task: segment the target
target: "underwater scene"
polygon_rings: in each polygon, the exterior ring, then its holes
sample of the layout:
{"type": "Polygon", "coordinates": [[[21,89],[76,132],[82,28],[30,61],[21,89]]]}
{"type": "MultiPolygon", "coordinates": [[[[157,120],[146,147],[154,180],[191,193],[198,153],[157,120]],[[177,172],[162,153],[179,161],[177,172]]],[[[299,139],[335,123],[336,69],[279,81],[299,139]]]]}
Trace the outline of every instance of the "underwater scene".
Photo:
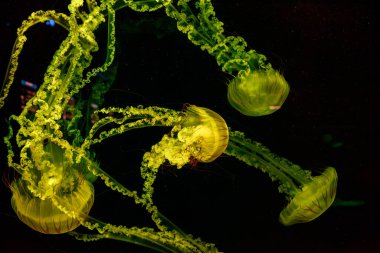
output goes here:
{"type": "Polygon", "coordinates": [[[1,2],[0,77],[3,81],[0,91],[0,224],[3,231],[0,240],[0,252],[78,253],[103,252],[125,253],[130,252],[248,253],[261,252],[377,252],[379,247],[379,176],[377,159],[380,88],[375,64],[379,54],[376,8],[370,2],[347,1],[343,2],[222,0],[6,0],[1,2]]]}

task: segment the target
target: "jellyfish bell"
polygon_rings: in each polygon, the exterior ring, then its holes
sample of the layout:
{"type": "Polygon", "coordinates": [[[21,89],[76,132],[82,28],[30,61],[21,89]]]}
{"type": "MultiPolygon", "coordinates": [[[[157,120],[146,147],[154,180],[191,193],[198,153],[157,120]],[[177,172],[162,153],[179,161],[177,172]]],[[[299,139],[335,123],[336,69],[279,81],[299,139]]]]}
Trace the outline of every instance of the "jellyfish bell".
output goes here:
{"type": "Polygon", "coordinates": [[[12,182],[11,187],[12,193],[11,204],[13,209],[21,221],[34,230],[46,234],[62,234],[73,230],[79,226],[86,218],[94,202],[94,189],[91,183],[86,180],[77,180],[76,185],[69,187],[70,186],[63,187],[57,192],[55,196],[43,200],[38,197],[34,196],[28,188],[26,182],[21,178],[12,182]]]}
{"type": "Polygon", "coordinates": [[[201,162],[212,162],[224,152],[228,144],[228,128],[224,119],[217,113],[207,108],[192,105],[188,106],[183,120],[180,125],[181,127],[177,135],[178,139],[190,148],[191,158],[201,162]]]}
{"type": "Polygon", "coordinates": [[[336,170],[332,167],[328,167],[320,176],[314,177],[312,181],[304,185],[301,191],[296,194],[295,196],[280,214],[279,221],[284,225],[292,225],[298,223],[303,223],[311,221],[318,217],[329,208],[334,201],[336,195],[337,181],[338,178],[336,170]]]}
{"type": "Polygon", "coordinates": [[[40,232],[52,234],[63,233],[73,230],[80,225],[80,219],[88,214],[92,206],[94,199],[94,190],[92,185],[83,174],[87,170],[84,161],[74,162],[74,154],[65,141],[59,140],[43,139],[41,140],[37,140],[30,146],[31,160],[33,161],[27,169],[21,172],[22,178],[13,182],[11,188],[13,193],[12,200],[12,206],[19,218],[30,227],[40,232]],[[71,214],[69,216],[64,210],[71,214]]]}
{"type": "Polygon", "coordinates": [[[289,92],[289,85],[282,75],[276,70],[271,69],[269,70],[261,70],[253,71],[248,74],[241,77],[237,77],[231,81],[228,87],[228,101],[234,108],[243,114],[249,116],[262,116],[270,114],[281,108],[287,97],[289,92]]]}

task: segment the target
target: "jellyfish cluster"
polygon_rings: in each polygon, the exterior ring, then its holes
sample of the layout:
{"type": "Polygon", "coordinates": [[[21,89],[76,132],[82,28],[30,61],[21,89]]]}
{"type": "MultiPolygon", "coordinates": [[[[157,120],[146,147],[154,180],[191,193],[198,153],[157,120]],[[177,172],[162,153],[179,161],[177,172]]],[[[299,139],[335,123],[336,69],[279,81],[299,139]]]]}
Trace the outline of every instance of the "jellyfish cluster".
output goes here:
{"type": "Polygon", "coordinates": [[[46,69],[43,82],[23,107],[20,115],[9,115],[8,132],[4,138],[7,153],[2,155],[15,175],[9,186],[12,193],[11,205],[19,220],[35,231],[46,234],[59,234],[68,233],[79,240],[90,241],[105,239],[113,239],[136,244],[161,252],[219,252],[216,245],[185,233],[160,212],[153,198],[157,174],[163,166],[174,166],[179,169],[190,163],[211,163],[223,154],[233,157],[250,166],[261,170],[279,183],[279,192],[285,194],[289,203],[279,215],[279,221],[285,225],[308,222],[315,219],[328,209],[334,200],[337,186],[337,174],[335,168],[329,167],[320,175],[312,176],[311,172],[283,158],[271,153],[269,149],[245,136],[242,132],[232,130],[218,113],[210,109],[195,105],[188,105],[181,111],[155,106],[145,106],[103,107],[104,95],[111,86],[112,82],[95,83],[94,79],[111,71],[116,49],[115,24],[118,12],[125,7],[137,12],[164,11],[168,17],[175,20],[178,30],[186,35],[190,41],[215,59],[220,69],[231,76],[227,94],[228,101],[238,112],[248,117],[269,115],[282,107],[289,92],[289,85],[283,76],[268,63],[266,57],[252,49],[247,50],[247,42],[240,36],[225,36],[222,22],[216,17],[211,0],[72,0],[68,5],[68,13],[61,13],[51,10],[33,12],[17,30],[17,35],[0,95],[0,109],[5,106],[19,63],[19,57],[27,40],[26,32],[38,23],[52,24],[63,27],[68,32],[46,69]],[[135,190],[114,179],[103,165],[96,161],[93,145],[140,128],[167,127],[172,129],[167,133],[142,156],[140,173],[143,184],[140,190],[135,190]],[[131,227],[99,220],[91,215],[91,209],[96,202],[94,181],[99,181],[112,190],[128,198],[144,209],[153,222],[154,227],[131,227]],[[101,24],[108,28],[105,60],[100,67],[92,67],[91,63],[99,45],[95,33],[101,24]],[[79,225],[90,230],[87,234],[74,231],[79,225]],[[85,97],[80,94],[86,88],[91,94],[85,97]]]}

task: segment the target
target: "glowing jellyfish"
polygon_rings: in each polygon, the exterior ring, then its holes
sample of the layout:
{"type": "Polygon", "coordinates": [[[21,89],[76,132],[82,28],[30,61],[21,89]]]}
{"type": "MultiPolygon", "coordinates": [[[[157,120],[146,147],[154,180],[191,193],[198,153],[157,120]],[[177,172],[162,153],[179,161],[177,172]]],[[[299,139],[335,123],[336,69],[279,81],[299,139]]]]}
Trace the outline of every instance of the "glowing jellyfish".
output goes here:
{"type": "Polygon", "coordinates": [[[286,225],[290,225],[298,223],[302,223],[310,221],[316,218],[322,214],[333,202],[335,198],[336,193],[337,181],[337,174],[335,168],[329,167],[319,176],[314,177],[313,180],[305,184],[299,192],[292,198],[290,202],[287,206],[280,214],[279,220],[282,224],[286,225]]]}
{"type": "Polygon", "coordinates": [[[78,227],[88,214],[94,202],[94,190],[92,184],[87,181],[78,179],[74,188],[70,190],[70,187],[62,187],[57,190],[57,194],[52,198],[43,200],[32,195],[30,191],[28,190],[25,181],[18,179],[11,184],[12,195],[11,204],[19,219],[31,228],[39,232],[46,234],[62,234],[73,230],[78,227]],[[58,205],[67,211],[63,212],[58,206],[58,205]]]}
{"type": "Polygon", "coordinates": [[[308,222],[318,217],[329,208],[334,201],[336,194],[337,182],[338,178],[335,168],[329,167],[320,175],[315,177],[311,176],[311,172],[306,170],[302,170],[299,166],[292,163],[285,158],[279,157],[272,153],[264,146],[245,137],[243,133],[236,131],[230,133],[230,141],[225,153],[229,155],[233,156],[249,165],[260,169],[267,174],[275,181],[279,181],[280,185],[278,189],[280,193],[285,193],[290,201],[289,203],[280,214],[279,221],[284,225],[290,225],[300,223],[308,222]]]}
{"type": "Polygon", "coordinates": [[[94,202],[94,189],[91,183],[82,176],[84,165],[83,163],[74,164],[72,160],[74,154],[68,150],[59,146],[67,143],[60,139],[55,143],[47,139],[44,141],[31,141],[30,149],[23,149],[21,162],[25,166],[19,171],[22,177],[13,181],[10,187],[13,193],[11,201],[12,206],[19,219],[31,228],[39,232],[47,234],[59,234],[71,231],[79,226],[86,218],[94,202]]]}
{"type": "Polygon", "coordinates": [[[195,159],[198,161],[207,163],[213,161],[223,153],[228,144],[228,129],[226,123],[222,117],[215,112],[207,108],[190,105],[185,112],[183,117],[179,124],[172,128],[170,135],[165,135],[160,142],[153,146],[151,152],[147,153],[143,156],[149,158],[150,164],[154,164],[154,167],[159,167],[166,159],[171,163],[169,164],[176,165],[178,169],[190,162],[191,159],[195,159]],[[151,161],[153,156],[156,161],[155,162],[151,161]],[[161,157],[161,159],[156,158],[161,157]]]}
{"type": "Polygon", "coordinates": [[[190,105],[186,111],[186,115],[180,125],[182,129],[178,133],[178,139],[191,149],[191,156],[201,162],[212,162],[224,152],[228,144],[228,128],[223,118],[215,112],[207,108],[190,105]]]}
{"type": "Polygon", "coordinates": [[[285,79],[278,71],[272,70],[266,71],[254,71],[247,76],[243,77],[237,77],[232,80],[228,87],[228,100],[231,105],[240,112],[245,115],[252,116],[261,116],[270,114],[281,108],[286,99],[289,92],[289,86],[285,79]]]}

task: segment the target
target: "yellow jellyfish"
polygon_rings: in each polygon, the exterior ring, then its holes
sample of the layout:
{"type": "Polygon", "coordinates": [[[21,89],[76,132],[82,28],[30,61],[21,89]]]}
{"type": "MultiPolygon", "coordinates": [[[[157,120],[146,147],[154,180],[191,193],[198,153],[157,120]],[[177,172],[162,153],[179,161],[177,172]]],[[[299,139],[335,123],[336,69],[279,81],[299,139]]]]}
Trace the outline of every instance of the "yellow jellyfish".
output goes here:
{"type": "Polygon", "coordinates": [[[161,141],[152,147],[151,152],[147,152],[144,156],[144,160],[149,161],[148,167],[157,168],[166,160],[172,165],[175,165],[179,168],[188,163],[193,159],[197,161],[207,163],[213,161],[223,153],[228,144],[228,128],[226,123],[220,115],[209,109],[202,107],[198,107],[193,105],[189,105],[186,110],[182,119],[178,125],[174,126],[169,135],[164,135],[161,141]]]}
{"type": "Polygon", "coordinates": [[[233,156],[249,165],[260,169],[269,175],[273,181],[279,181],[280,185],[278,189],[280,193],[285,193],[290,201],[289,203],[280,214],[279,221],[284,225],[292,225],[298,223],[303,223],[311,221],[318,217],[329,208],[334,201],[336,194],[337,182],[338,178],[336,170],[332,167],[328,167],[321,175],[315,177],[311,176],[311,172],[303,169],[287,160],[272,153],[264,146],[245,137],[243,133],[236,131],[230,133],[230,141],[225,153],[229,155],[233,156]]]}
{"type": "Polygon", "coordinates": [[[282,224],[286,225],[290,225],[298,223],[302,223],[310,221],[316,218],[322,214],[333,202],[335,198],[336,193],[337,181],[337,174],[335,169],[329,166],[323,173],[323,174],[314,178],[310,183],[304,185],[302,189],[292,198],[290,202],[287,206],[280,214],[279,220],[282,224]]]}
{"type": "Polygon", "coordinates": [[[178,133],[178,139],[191,149],[191,156],[201,162],[212,162],[224,152],[228,144],[228,128],[226,123],[220,115],[213,111],[207,108],[190,105],[186,111],[186,115],[181,123],[181,129],[178,133]]]}
{"type": "Polygon", "coordinates": [[[268,70],[261,70],[252,72],[246,76],[234,78],[228,86],[228,101],[234,108],[243,114],[249,116],[261,116],[270,114],[281,108],[286,99],[289,92],[289,85],[281,74],[275,70],[272,69],[268,70]]]}
{"type": "Polygon", "coordinates": [[[26,182],[20,179],[13,181],[11,185],[11,189],[13,194],[11,201],[12,207],[20,220],[34,230],[46,234],[62,234],[73,230],[78,227],[88,214],[94,202],[94,189],[91,183],[86,180],[78,178],[73,189],[69,189],[69,187],[60,187],[54,197],[43,200],[34,196],[27,188],[26,182]],[[60,209],[65,209],[65,212],[60,209]]]}
{"type": "Polygon", "coordinates": [[[31,158],[29,161],[26,155],[23,161],[24,164],[30,164],[21,170],[21,178],[13,181],[10,187],[13,193],[11,201],[12,206],[15,212],[21,221],[36,231],[47,234],[59,234],[68,232],[78,227],[88,214],[94,202],[94,189],[91,183],[82,175],[82,164],[74,164],[72,161],[73,154],[59,145],[66,143],[60,139],[57,143],[47,139],[43,142],[39,141],[33,143],[30,148],[31,158]]]}

